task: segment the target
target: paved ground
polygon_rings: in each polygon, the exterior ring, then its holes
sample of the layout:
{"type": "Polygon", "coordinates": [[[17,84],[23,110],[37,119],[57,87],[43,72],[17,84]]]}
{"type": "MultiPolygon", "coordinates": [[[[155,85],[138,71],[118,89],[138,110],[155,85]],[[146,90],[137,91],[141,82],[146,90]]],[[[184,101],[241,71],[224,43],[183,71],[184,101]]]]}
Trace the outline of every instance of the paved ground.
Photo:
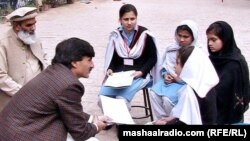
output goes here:
{"type": "MultiPolygon", "coordinates": [[[[47,11],[40,13],[37,18],[37,32],[40,36],[46,51],[51,59],[53,57],[56,44],[64,39],[71,37],[78,37],[87,40],[94,46],[96,53],[96,57],[94,58],[95,68],[92,72],[89,79],[83,79],[81,80],[86,87],[86,92],[83,98],[83,103],[84,109],[87,113],[96,114],[101,114],[101,112],[97,105],[97,97],[102,79],[103,77],[102,72],[104,55],[109,33],[110,31],[119,26],[118,19],[118,12],[123,3],[132,3],[138,8],[138,23],[147,27],[153,32],[158,40],[159,45],[161,52],[173,39],[174,31],[177,25],[181,20],[190,19],[196,21],[200,29],[200,39],[206,48],[206,40],[205,29],[213,22],[219,20],[224,20],[231,24],[234,30],[236,40],[238,45],[241,49],[247,60],[250,66],[250,49],[248,48],[250,45],[250,0],[224,0],[223,4],[220,0],[159,0],[155,1],[151,0],[124,0],[120,1],[106,0],[95,0],[90,4],[83,4],[78,1],[73,4],[61,6],[57,8],[53,8],[47,11]]],[[[117,141],[116,133],[116,129],[112,128],[111,130],[99,133],[96,137],[102,141],[117,141]]],[[[0,35],[9,28],[10,28],[9,23],[0,24],[0,35]]],[[[142,103],[141,98],[139,93],[132,103],[142,103]]],[[[250,122],[250,110],[248,110],[245,115],[246,122],[250,122]]],[[[143,124],[150,120],[148,118],[144,120],[136,120],[135,122],[139,124],[143,124]]],[[[137,115],[142,113],[139,109],[131,111],[132,115],[137,115]]]]}

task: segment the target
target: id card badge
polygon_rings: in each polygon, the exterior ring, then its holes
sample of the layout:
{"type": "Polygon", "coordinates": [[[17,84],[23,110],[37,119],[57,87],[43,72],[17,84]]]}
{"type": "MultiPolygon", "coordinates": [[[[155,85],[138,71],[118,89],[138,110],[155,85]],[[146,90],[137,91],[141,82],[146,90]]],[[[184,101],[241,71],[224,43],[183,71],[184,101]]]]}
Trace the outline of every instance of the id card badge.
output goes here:
{"type": "Polygon", "coordinates": [[[133,66],[134,62],[133,59],[124,59],[124,65],[126,65],[133,66]]]}

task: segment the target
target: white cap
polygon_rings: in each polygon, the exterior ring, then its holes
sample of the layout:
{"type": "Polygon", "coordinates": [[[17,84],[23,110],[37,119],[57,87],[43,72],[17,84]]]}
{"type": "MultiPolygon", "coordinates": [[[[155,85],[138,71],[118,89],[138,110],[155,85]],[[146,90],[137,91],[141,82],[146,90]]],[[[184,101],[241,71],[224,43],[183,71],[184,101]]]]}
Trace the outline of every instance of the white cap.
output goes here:
{"type": "Polygon", "coordinates": [[[21,21],[29,19],[34,18],[37,16],[37,8],[33,7],[22,7],[20,8],[19,8],[14,11],[5,17],[11,22],[16,21],[21,21]]]}

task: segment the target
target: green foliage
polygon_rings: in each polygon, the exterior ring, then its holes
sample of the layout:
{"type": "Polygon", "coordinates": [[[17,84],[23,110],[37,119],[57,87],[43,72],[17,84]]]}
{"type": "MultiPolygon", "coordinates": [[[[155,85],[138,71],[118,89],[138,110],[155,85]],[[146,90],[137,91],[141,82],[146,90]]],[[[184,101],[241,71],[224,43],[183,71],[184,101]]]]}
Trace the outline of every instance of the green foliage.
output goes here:
{"type": "Polygon", "coordinates": [[[53,4],[57,3],[57,0],[43,0],[42,3],[45,4],[53,4]]]}
{"type": "Polygon", "coordinates": [[[30,1],[24,6],[29,7],[36,7],[35,3],[33,2],[35,1],[30,1]]]}
{"type": "Polygon", "coordinates": [[[4,8],[0,7],[0,16],[5,16],[12,12],[13,11],[10,6],[9,4],[7,7],[7,9],[2,9],[4,8]]]}

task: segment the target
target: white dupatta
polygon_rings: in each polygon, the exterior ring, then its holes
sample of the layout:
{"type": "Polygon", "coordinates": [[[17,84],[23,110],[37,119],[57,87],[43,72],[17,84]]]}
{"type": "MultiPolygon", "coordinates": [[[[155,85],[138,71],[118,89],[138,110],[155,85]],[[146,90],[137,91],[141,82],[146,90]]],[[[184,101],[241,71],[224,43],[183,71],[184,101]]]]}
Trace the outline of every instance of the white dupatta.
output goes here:
{"type": "MultiPolygon", "coordinates": [[[[174,67],[176,60],[176,54],[177,50],[181,47],[178,42],[177,39],[177,35],[178,37],[176,30],[175,33],[175,42],[167,47],[165,52],[164,55],[164,61],[162,67],[163,68],[164,68],[172,75],[176,75],[174,67]]],[[[198,36],[199,32],[197,24],[194,21],[190,20],[183,20],[177,27],[179,26],[186,25],[190,28],[193,34],[193,38],[194,38],[191,44],[193,46],[202,48],[198,40],[198,36]]]]}
{"type": "MultiPolygon", "coordinates": [[[[112,32],[111,33],[109,37],[109,41],[106,52],[105,57],[104,70],[104,74],[106,74],[106,72],[110,64],[115,50],[117,50],[116,51],[120,57],[125,58],[131,58],[136,59],[140,57],[143,51],[145,45],[145,41],[148,35],[151,36],[155,44],[157,52],[157,60],[162,60],[160,58],[160,56],[158,50],[158,46],[154,37],[149,30],[147,30],[143,31],[135,44],[131,49],[127,47],[125,47],[124,41],[118,29],[117,29],[112,32]]],[[[159,71],[160,65],[159,64],[160,61],[157,61],[156,65],[155,65],[151,71],[151,73],[153,77],[153,82],[156,82],[157,78],[158,80],[160,76],[159,71]]]]}
{"type": "Polygon", "coordinates": [[[178,93],[179,100],[177,104],[173,109],[172,111],[172,115],[179,118],[179,120],[187,124],[202,124],[199,105],[195,94],[193,90],[195,90],[195,91],[199,97],[204,98],[211,89],[212,88],[219,82],[219,79],[217,74],[208,56],[202,49],[195,47],[188,59],[184,65],[182,70],[180,76],[181,79],[186,82],[186,86],[179,90],[178,93]]]}

